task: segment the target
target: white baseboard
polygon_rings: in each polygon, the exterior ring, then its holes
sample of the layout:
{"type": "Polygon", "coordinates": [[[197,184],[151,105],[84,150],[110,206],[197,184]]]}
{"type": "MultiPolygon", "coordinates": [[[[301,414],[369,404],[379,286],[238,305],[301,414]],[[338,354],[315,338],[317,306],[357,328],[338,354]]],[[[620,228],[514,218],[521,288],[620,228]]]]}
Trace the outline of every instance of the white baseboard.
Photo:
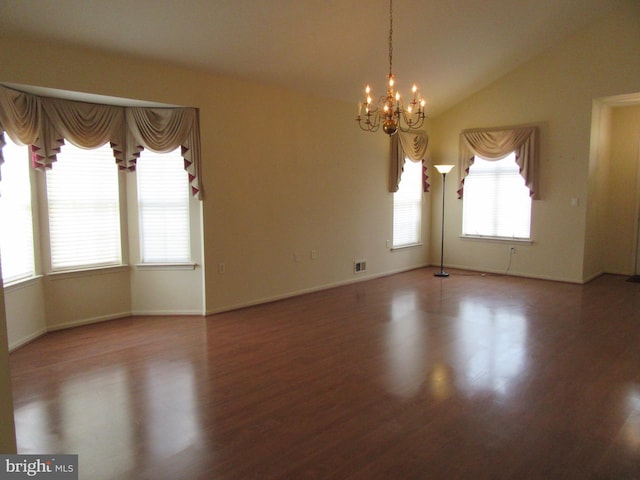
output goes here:
{"type": "Polygon", "coordinates": [[[535,279],[553,281],[568,283],[580,284],[585,283],[584,281],[566,277],[543,275],[539,275],[527,273],[521,273],[513,271],[509,271],[493,269],[484,269],[480,270],[476,267],[472,267],[463,265],[445,265],[445,268],[476,272],[481,272],[509,276],[535,279]]]}
{"type": "Polygon", "coordinates": [[[47,327],[47,331],[54,331],[69,328],[112,320],[123,318],[131,316],[131,311],[123,312],[85,319],[76,320],[55,325],[47,327]]]}
{"type": "Polygon", "coordinates": [[[131,316],[199,316],[203,316],[202,310],[139,310],[134,310],[131,312],[131,316]]]}
{"type": "Polygon", "coordinates": [[[202,311],[141,311],[133,312],[128,311],[85,319],[77,320],[47,327],[15,341],[9,344],[9,352],[14,350],[34,340],[48,332],[60,330],[113,320],[130,317],[135,315],[140,316],[168,316],[172,315],[179,316],[203,316],[202,311]]]}
{"type": "Polygon", "coordinates": [[[358,273],[354,278],[320,285],[308,288],[277,295],[267,297],[263,297],[259,299],[230,305],[215,309],[210,309],[206,310],[206,316],[253,306],[272,302],[338,287],[384,277],[429,266],[429,264],[421,264],[405,268],[388,271],[376,274],[366,274],[358,273]]]}
{"type": "Polygon", "coordinates": [[[46,333],[48,329],[41,329],[23,338],[17,340],[9,344],[8,348],[9,352],[10,352],[32,341],[46,333]]]}
{"type": "Polygon", "coordinates": [[[606,273],[611,273],[609,272],[600,271],[599,273],[595,273],[587,276],[583,278],[583,282],[584,284],[588,283],[593,280],[606,273]]]}

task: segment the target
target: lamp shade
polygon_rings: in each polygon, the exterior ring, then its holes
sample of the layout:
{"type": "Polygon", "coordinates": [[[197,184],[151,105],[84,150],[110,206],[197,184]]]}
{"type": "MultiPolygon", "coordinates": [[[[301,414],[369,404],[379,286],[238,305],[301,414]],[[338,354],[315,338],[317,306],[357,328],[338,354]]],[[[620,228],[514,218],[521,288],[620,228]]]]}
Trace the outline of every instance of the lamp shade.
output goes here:
{"type": "Polygon", "coordinates": [[[442,174],[446,174],[450,172],[454,167],[454,165],[434,165],[434,166],[438,171],[438,172],[442,174]]]}

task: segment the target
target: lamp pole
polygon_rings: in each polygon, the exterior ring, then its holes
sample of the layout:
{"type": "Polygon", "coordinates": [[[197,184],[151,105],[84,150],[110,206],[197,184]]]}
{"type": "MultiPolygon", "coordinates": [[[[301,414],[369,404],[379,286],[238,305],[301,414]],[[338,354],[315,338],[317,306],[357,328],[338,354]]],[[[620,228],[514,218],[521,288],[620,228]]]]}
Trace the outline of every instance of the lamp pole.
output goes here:
{"type": "Polygon", "coordinates": [[[441,250],[440,267],[440,271],[434,273],[434,276],[439,277],[448,277],[449,273],[445,272],[443,267],[444,251],[444,236],[445,214],[445,196],[446,178],[446,174],[450,172],[453,169],[454,165],[435,165],[435,167],[442,175],[443,180],[442,185],[442,208],[441,231],[441,250]]]}

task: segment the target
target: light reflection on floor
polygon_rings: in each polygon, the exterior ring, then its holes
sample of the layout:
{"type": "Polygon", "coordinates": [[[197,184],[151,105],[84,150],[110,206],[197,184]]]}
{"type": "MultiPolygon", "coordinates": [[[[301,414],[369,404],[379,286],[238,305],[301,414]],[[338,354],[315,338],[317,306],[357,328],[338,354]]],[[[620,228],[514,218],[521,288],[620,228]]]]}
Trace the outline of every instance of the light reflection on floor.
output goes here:
{"type": "Polygon", "coordinates": [[[413,396],[422,388],[426,375],[427,334],[426,330],[425,319],[416,308],[416,292],[408,292],[408,293],[394,297],[391,307],[391,321],[386,324],[387,331],[385,336],[386,342],[388,365],[388,373],[386,381],[386,386],[390,393],[402,397],[409,398],[413,396]]]}
{"type": "Polygon", "coordinates": [[[460,358],[468,358],[467,363],[463,368],[467,376],[472,382],[472,388],[479,391],[489,391],[502,396],[507,395],[511,386],[526,367],[527,331],[527,320],[519,310],[508,307],[497,306],[487,307],[477,299],[462,299],[460,303],[460,315],[455,321],[458,340],[454,346],[460,358]]]}
{"type": "Polygon", "coordinates": [[[194,392],[195,384],[192,365],[186,362],[162,362],[149,365],[148,373],[146,377],[147,387],[143,390],[148,393],[145,410],[150,417],[149,421],[150,429],[147,433],[148,440],[153,450],[151,454],[160,458],[174,455],[192,445],[199,445],[201,440],[196,401],[194,392]]]}
{"type": "Polygon", "coordinates": [[[627,403],[629,416],[622,429],[622,436],[625,446],[629,451],[640,459],[640,385],[634,385],[629,388],[627,395],[627,403]]]}
{"type": "Polygon", "coordinates": [[[387,374],[385,378],[385,388],[395,396],[410,398],[422,390],[426,382],[435,399],[443,399],[457,391],[463,391],[467,394],[490,392],[499,396],[506,396],[526,366],[527,350],[527,320],[519,309],[508,306],[486,306],[481,298],[462,299],[454,316],[446,317],[447,324],[430,325],[428,313],[419,309],[416,292],[407,292],[394,297],[391,307],[391,321],[386,324],[387,374]],[[431,345],[429,341],[429,328],[451,329],[452,343],[443,345],[431,345]]]}
{"type": "Polygon", "coordinates": [[[65,382],[59,385],[56,402],[46,402],[36,399],[15,409],[16,430],[21,454],[49,452],[79,454],[79,471],[90,471],[92,480],[116,478],[134,468],[139,460],[136,446],[142,444],[150,445],[151,452],[145,452],[144,458],[168,458],[197,445],[201,446],[202,435],[197,411],[193,365],[187,361],[158,362],[150,361],[145,371],[128,371],[118,364],[70,374],[65,382]],[[139,442],[139,434],[146,437],[146,442],[139,442]],[[21,438],[20,432],[27,432],[27,438],[21,438]],[[108,465],[108,469],[94,467],[108,465]],[[137,382],[144,382],[142,389],[137,382]],[[52,405],[60,405],[55,410],[52,405]]]}

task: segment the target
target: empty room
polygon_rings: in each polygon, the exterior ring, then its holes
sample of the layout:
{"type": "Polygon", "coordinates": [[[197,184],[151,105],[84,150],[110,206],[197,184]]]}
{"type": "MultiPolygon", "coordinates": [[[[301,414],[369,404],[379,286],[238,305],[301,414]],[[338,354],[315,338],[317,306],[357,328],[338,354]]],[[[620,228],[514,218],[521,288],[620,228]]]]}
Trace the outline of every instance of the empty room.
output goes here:
{"type": "Polygon", "coordinates": [[[448,1],[300,1],[287,0],[51,2],[0,0],[0,253],[2,270],[0,351],[0,467],[17,471],[31,461],[74,462],[68,479],[211,479],[281,478],[382,479],[630,479],[640,477],[640,4],[636,0],[448,1]]]}

